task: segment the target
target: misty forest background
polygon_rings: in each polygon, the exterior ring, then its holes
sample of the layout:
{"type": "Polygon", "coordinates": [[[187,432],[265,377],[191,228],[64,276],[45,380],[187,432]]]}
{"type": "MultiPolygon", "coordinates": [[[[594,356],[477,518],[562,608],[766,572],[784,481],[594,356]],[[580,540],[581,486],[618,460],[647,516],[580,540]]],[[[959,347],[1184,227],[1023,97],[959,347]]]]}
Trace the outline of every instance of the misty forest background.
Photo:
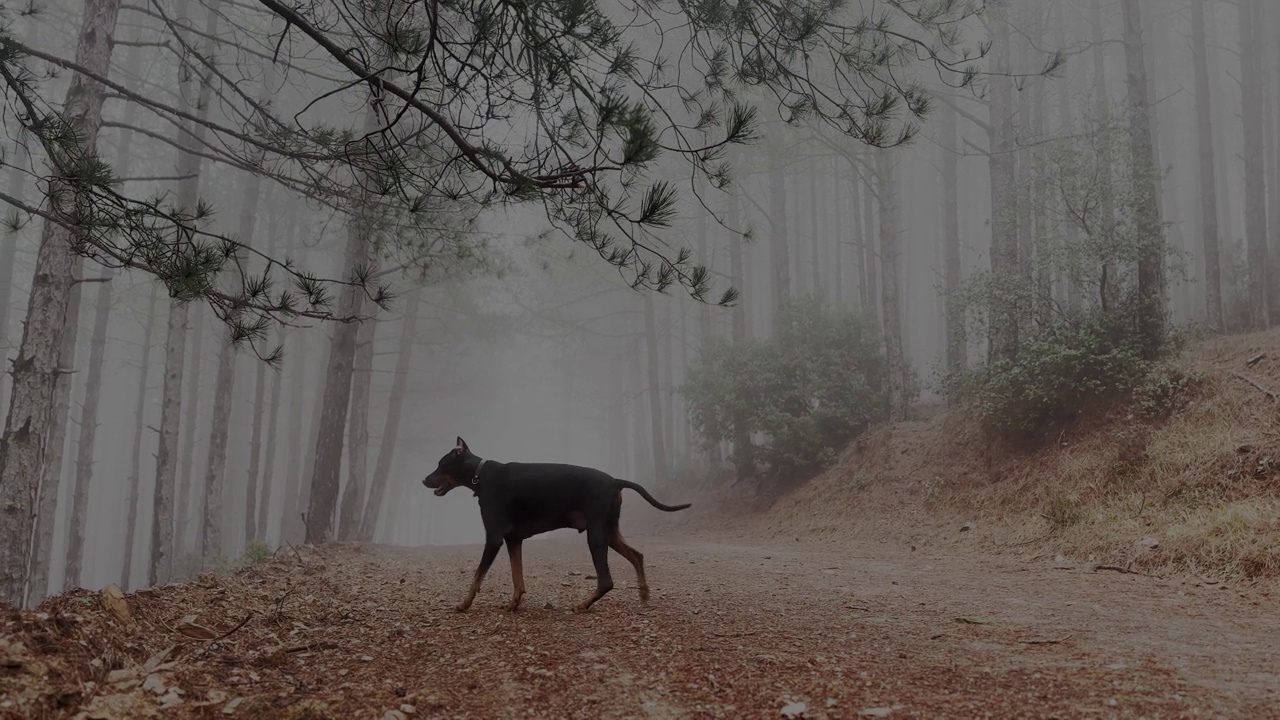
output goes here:
{"type": "MultiPolygon", "coordinates": [[[[915,24],[877,3],[861,2],[842,9],[883,45],[888,27],[929,40],[867,47],[852,66],[918,82],[882,108],[872,93],[856,123],[809,98],[801,82],[721,57],[723,81],[697,80],[722,93],[738,81],[741,93],[717,105],[652,91],[647,106],[706,115],[687,126],[727,140],[702,153],[684,134],[647,132],[624,99],[613,110],[627,164],[613,187],[634,202],[646,233],[592,231],[617,219],[577,196],[593,194],[597,171],[584,160],[536,150],[544,175],[467,178],[457,167],[487,153],[460,151],[417,104],[375,92],[351,66],[286,22],[288,7],[235,1],[4,3],[0,63],[5,70],[0,307],[8,549],[29,543],[4,599],[36,601],[60,588],[118,583],[127,589],[189,576],[241,556],[250,546],[359,538],[397,545],[475,541],[474,501],[464,492],[440,500],[419,483],[461,434],[482,458],[588,464],[661,490],[675,502],[684,489],[737,476],[806,474],[871,422],[905,417],[914,402],[969,398],[1001,422],[1041,423],[1106,362],[1100,384],[1160,360],[1188,327],[1213,332],[1265,327],[1280,313],[1280,4],[1262,1],[1010,0],[905,4],[918,8],[915,24]],[[51,130],[33,118],[84,111],[71,68],[107,62],[110,82],[92,134],[51,130]],[[52,358],[47,395],[22,395],[14,379],[36,352],[52,358]],[[43,238],[78,252],[50,258],[73,283],[34,283],[43,238]],[[95,143],[101,162],[68,167],[69,148],[95,143]],[[88,35],[114,22],[114,49],[105,56],[88,35]]],[[[508,89],[483,48],[473,74],[459,72],[427,95],[468,132],[496,119],[516,126],[544,121],[508,89]]],[[[454,52],[453,72],[467,67],[467,36],[360,36],[358,4],[319,5],[308,13],[335,43],[370,68],[380,48],[400,58],[454,52]]],[[[413,62],[387,62],[402,88],[431,75],[413,62]]],[[[421,4],[435,23],[482,7],[421,4]]],[[[651,26],[630,40],[654,55],[663,35],[651,26]]],[[[552,2],[555,12],[589,17],[594,6],[552,2]]]]}

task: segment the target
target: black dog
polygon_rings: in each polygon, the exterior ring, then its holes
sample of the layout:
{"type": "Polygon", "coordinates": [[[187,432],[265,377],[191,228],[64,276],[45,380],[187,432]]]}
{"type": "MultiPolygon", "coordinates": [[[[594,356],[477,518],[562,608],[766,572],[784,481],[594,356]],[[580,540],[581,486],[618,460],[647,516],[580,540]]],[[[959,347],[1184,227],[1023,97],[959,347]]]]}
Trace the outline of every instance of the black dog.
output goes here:
{"type": "Polygon", "coordinates": [[[685,509],[691,505],[666,506],[653,498],[645,488],[633,482],[617,479],[599,470],[566,464],[500,463],[481,459],[473,454],[460,436],[456,447],[440,459],[437,469],[424,479],[424,485],[441,497],[459,485],[468,485],[478,498],[487,540],[467,598],[455,609],[464,613],[472,603],[487,572],[504,542],[510,556],[514,593],[507,610],[516,610],[524,593],[521,550],[523,540],[544,532],[568,527],[586,533],[597,577],[596,592],[575,609],[582,613],[613,588],[613,583],[608,565],[608,548],[613,548],[636,568],[641,601],[649,599],[642,554],[625,543],[618,529],[624,487],[636,491],[653,506],[668,513],[685,509]]]}

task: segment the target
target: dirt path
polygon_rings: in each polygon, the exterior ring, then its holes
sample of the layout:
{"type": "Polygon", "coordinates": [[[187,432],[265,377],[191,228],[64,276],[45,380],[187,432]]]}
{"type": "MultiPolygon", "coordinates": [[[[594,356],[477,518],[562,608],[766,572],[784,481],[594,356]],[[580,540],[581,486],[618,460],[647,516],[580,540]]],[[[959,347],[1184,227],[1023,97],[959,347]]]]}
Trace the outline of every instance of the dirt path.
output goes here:
{"type": "MultiPolygon", "coordinates": [[[[418,550],[337,548],[279,561],[214,585],[137,594],[129,599],[138,621],[159,629],[167,617],[170,636],[149,642],[139,633],[136,657],[173,642],[172,626],[183,614],[196,614],[221,633],[251,610],[255,620],[212,647],[185,645],[172,654],[162,684],[181,689],[182,701],[163,717],[361,717],[408,716],[462,718],[776,718],[791,703],[804,703],[809,718],[894,717],[1280,717],[1280,601],[1265,592],[1180,583],[1127,574],[1063,570],[1011,560],[914,553],[880,547],[760,546],[631,537],[646,556],[654,598],[647,609],[639,604],[630,566],[612,557],[618,587],[585,617],[567,611],[592,588],[590,559],[581,538],[527,543],[524,555],[528,593],[521,613],[502,612],[511,587],[505,557],[498,560],[470,613],[452,612],[480,553],[475,547],[418,550]],[[226,716],[220,712],[234,698],[241,698],[226,716]]],[[[95,694],[106,697],[108,683],[99,681],[95,694]]],[[[76,708],[109,706],[102,698],[76,708]]]]}

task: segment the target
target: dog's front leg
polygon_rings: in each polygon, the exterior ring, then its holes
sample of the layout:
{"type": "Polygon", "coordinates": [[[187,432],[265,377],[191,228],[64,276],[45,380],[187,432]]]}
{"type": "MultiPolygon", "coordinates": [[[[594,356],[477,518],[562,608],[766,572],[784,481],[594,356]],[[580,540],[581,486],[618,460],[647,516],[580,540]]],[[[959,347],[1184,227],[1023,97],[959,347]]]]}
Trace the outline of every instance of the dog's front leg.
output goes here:
{"type": "Polygon", "coordinates": [[[474,600],[480,588],[481,583],[502,545],[502,537],[495,541],[491,539],[486,541],[479,566],[476,571],[466,599],[455,608],[459,612],[466,612],[474,600]]]}
{"type": "Polygon", "coordinates": [[[513,584],[513,595],[507,607],[508,611],[514,611],[518,608],[525,590],[522,566],[522,539],[507,537],[506,542],[510,560],[513,584]]]}

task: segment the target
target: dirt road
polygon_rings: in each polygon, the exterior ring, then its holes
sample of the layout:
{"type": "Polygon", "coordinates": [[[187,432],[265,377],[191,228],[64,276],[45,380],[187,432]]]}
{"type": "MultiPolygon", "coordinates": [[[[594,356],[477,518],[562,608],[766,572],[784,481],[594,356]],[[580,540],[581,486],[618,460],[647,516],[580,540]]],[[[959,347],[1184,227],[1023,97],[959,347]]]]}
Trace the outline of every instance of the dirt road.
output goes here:
{"type": "Polygon", "coordinates": [[[419,550],[336,547],[276,562],[208,586],[139,593],[129,601],[142,624],[169,632],[168,638],[139,639],[136,658],[172,642],[173,622],[192,613],[221,633],[248,612],[255,619],[212,647],[182,646],[160,684],[181,688],[182,700],[164,716],[218,716],[229,699],[242,698],[226,717],[394,717],[500,718],[778,718],[788,709],[810,718],[1148,717],[1280,717],[1280,602],[1266,591],[1162,580],[1127,574],[1056,569],[1048,563],[919,553],[880,547],[762,546],[637,537],[629,539],[646,554],[653,597],[648,608],[639,603],[630,566],[612,556],[618,587],[585,616],[567,611],[594,586],[585,542],[578,538],[525,544],[527,595],[520,613],[503,612],[511,586],[505,558],[500,557],[469,614],[453,612],[480,552],[474,547],[419,550]]]}

